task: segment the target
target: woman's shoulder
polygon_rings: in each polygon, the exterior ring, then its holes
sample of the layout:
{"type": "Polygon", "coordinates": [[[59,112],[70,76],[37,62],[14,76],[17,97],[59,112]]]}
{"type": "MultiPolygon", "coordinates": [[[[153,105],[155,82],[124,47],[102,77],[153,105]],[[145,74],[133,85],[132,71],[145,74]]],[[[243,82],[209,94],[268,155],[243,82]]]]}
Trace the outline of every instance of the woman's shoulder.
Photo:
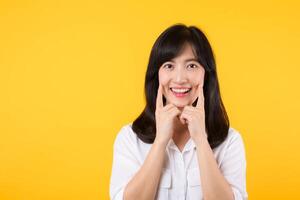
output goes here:
{"type": "Polygon", "coordinates": [[[132,123],[127,123],[122,126],[116,136],[114,142],[113,147],[115,151],[121,153],[126,154],[126,152],[131,155],[137,159],[142,163],[150,149],[151,145],[152,144],[147,144],[138,138],[137,134],[133,131],[132,127],[132,123]]]}
{"type": "Polygon", "coordinates": [[[245,146],[244,144],[242,135],[239,130],[236,129],[232,127],[230,127],[228,131],[228,134],[225,140],[217,147],[213,149],[213,151],[219,164],[219,165],[223,162],[226,155],[230,157],[243,156],[245,155],[245,146]]]}
{"type": "Polygon", "coordinates": [[[232,127],[229,127],[228,134],[226,138],[222,144],[220,146],[221,149],[223,146],[224,151],[226,149],[244,149],[244,144],[243,137],[239,130],[236,129],[232,127]]]}
{"type": "Polygon", "coordinates": [[[240,131],[239,131],[236,129],[232,127],[229,127],[227,139],[229,140],[238,139],[242,139],[242,135],[241,135],[240,131]]]}
{"type": "Polygon", "coordinates": [[[237,148],[243,148],[244,144],[242,135],[239,130],[236,129],[232,127],[229,127],[228,132],[228,134],[224,141],[214,150],[217,151],[223,151],[228,149],[237,148]]]}
{"type": "Polygon", "coordinates": [[[232,141],[237,140],[243,141],[243,137],[239,130],[236,129],[232,127],[229,127],[227,139],[232,142],[232,141]]]}
{"type": "Polygon", "coordinates": [[[137,136],[134,132],[132,128],[132,122],[128,123],[127,123],[120,127],[119,132],[118,132],[115,139],[115,143],[118,142],[122,142],[131,143],[137,140],[137,136]]]}

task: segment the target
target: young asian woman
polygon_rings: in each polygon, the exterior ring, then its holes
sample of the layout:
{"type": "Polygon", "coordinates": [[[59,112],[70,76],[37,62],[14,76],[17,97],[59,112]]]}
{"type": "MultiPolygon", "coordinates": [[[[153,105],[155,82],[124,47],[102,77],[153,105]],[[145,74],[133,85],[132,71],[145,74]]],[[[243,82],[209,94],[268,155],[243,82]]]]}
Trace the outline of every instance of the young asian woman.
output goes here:
{"type": "Polygon", "coordinates": [[[229,125],[229,120],[221,98],[215,60],[211,46],[205,34],[196,26],[187,26],[183,24],[175,24],[162,32],[153,45],[150,56],[145,79],[145,86],[146,106],[139,116],[132,123],[124,125],[119,132],[114,142],[112,172],[110,180],[110,198],[114,200],[152,199],[165,200],[181,199],[196,200],[202,199],[209,200],[241,200],[248,199],[246,188],[246,157],[243,140],[241,134],[229,125]]]}

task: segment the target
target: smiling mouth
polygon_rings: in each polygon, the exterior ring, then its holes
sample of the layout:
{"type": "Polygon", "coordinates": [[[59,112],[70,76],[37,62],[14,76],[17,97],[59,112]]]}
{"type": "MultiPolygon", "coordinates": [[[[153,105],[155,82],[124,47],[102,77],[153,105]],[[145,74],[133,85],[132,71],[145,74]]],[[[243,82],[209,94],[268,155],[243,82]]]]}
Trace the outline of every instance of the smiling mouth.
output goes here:
{"type": "Polygon", "coordinates": [[[178,88],[170,88],[170,89],[174,94],[181,95],[186,94],[190,92],[192,88],[176,89],[178,88]]]}

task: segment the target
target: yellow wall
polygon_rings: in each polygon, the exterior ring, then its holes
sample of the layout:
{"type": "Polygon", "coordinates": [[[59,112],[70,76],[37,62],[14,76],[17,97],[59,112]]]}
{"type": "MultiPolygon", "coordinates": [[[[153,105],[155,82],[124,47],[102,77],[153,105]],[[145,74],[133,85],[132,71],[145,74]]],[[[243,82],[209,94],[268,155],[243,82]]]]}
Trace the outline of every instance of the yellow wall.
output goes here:
{"type": "Polygon", "coordinates": [[[3,200],[108,199],[109,182],[112,160],[112,147],[116,134],[123,125],[134,120],[144,106],[143,86],[146,67],[151,47],[159,34],[167,27],[178,22],[199,26],[205,31],[215,51],[222,95],[232,126],[240,131],[244,139],[247,157],[247,189],[250,199],[261,200],[270,199],[300,199],[300,158],[299,154],[300,140],[299,116],[300,110],[300,78],[300,46],[300,3],[295,0],[277,1],[202,1],[141,1],[113,2],[95,0],[77,1],[7,1],[0,2],[0,199],[3,200]]]}

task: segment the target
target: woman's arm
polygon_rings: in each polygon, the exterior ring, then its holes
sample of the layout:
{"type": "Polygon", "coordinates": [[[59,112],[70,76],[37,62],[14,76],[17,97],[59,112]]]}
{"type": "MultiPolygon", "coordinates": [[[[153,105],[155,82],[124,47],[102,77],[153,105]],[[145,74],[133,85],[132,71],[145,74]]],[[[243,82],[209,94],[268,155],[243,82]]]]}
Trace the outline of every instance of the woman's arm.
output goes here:
{"type": "Polygon", "coordinates": [[[124,194],[125,200],[142,200],[146,199],[153,200],[155,197],[157,189],[165,159],[166,151],[166,147],[168,143],[172,137],[174,128],[174,121],[179,114],[180,114],[180,110],[175,106],[173,104],[163,105],[163,100],[162,87],[160,83],[158,90],[156,102],[155,121],[156,119],[156,135],[155,140],[142,166],[130,181],[125,188],[124,194]],[[147,187],[144,185],[147,184],[147,187]]]}
{"type": "Polygon", "coordinates": [[[201,172],[201,178],[203,194],[205,200],[234,200],[234,195],[232,190],[229,184],[224,177],[219,169],[212,150],[207,139],[207,137],[199,137],[195,142],[197,150],[197,155],[199,167],[199,169],[201,172]]]}
{"type": "Polygon", "coordinates": [[[135,175],[130,181],[125,188],[124,195],[124,200],[154,200],[157,188],[160,178],[165,158],[166,142],[162,142],[155,140],[151,147],[151,148],[146,158],[144,163],[135,175]],[[147,185],[145,188],[145,184],[147,185]]]}
{"type": "Polygon", "coordinates": [[[197,150],[197,154],[199,169],[201,172],[201,177],[203,195],[205,200],[236,200],[247,199],[247,193],[245,187],[245,171],[246,163],[243,144],[241,138],[236,133],[227,150],[229,151],[224,158],[219,170],[219,168],[213,152],[209,144],[205,126],[205,115],[203,87],[198,86],[198,99],[196,107],[190,106],[185,106],[181,115],[180,118],[186,120],[190,134],[195,143],[197,150]]]}

